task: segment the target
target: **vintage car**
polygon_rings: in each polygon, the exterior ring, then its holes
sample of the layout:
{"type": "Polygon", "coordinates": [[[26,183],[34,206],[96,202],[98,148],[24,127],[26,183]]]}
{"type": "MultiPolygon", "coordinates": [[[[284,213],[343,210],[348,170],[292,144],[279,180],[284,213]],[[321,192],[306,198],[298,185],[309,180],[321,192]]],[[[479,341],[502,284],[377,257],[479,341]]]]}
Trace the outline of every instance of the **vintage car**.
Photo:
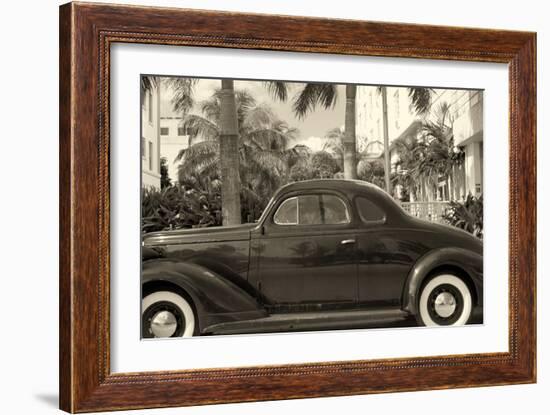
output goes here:
{"type": "Polygon", "coordinates": [[[292,331],[386,327],[397,325],[460,325],[483,322],[483,251],[481,241],[462,230],[418,219],[408,214],[386,193],[376,186],[360,181],[328,179],[295,182],[277,190],[258,222],[244,225],[175,230],[146,234],[142,245],[142,334],[143,338],[292,331]]]}

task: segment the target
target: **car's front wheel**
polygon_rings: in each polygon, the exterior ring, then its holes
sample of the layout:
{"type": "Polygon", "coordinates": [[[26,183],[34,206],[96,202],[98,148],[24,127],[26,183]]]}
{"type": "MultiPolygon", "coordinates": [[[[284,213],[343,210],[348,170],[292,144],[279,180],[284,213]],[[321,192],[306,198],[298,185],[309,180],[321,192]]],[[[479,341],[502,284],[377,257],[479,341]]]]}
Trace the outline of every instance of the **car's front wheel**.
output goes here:
{"type": "Polygon", "coordinates": [[[194,311],[189,301],[180,295],[170,291],[159,291],[146,295],[142,300],[142,338],[190,337],[196,333],[196,320],[194,311]]]}
{"type": "Polygon", "coordinates": [[[472,296],[470,290],[463,280],[456,276],[451,274],[440,274],[430,279],[421,290],[418,307],[418,311],[419,323],[426,326],[438,326],[465,325],[468,321],[472,312],[472,296]]]}

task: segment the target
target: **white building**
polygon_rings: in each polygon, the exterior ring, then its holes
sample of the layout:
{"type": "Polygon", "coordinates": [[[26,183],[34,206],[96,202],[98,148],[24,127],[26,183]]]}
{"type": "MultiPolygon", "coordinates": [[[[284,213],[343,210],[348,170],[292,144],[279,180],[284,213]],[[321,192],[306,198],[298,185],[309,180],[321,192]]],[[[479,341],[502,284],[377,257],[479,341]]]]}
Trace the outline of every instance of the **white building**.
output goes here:
{"type": "Polygon", "coordinates": [[[172,100],[173,96],[173,91],[164,84],[161,86],[161,92],[160,107],[161,111],[160,118],[160,154],[161,158],[165,158],[168,166],[168,174],[173,183],[178,182],[178,166],[181,162],[174,162],[181,150],[186,149],[189,145],[189,137],[182,125],[184,115],[176,113],[173,108],[172,100]]]}
{"type": "Polygon", "coordinates": [[[178,181],[178,164],[175,160],[180,151],[189,146],[189,138],[181,125],[184,115],[175,113],[172,103],[173,92],[164,82],[159,85],[153,85],[151,89],[145,92],[142,99],[141,118],[142,122],[141,135],[142,177],[142,186],[147,187],[161,188],[160,171],[161,158],[166,158],[168,169],[168,174],[173,183],[178,181]]]}
{"type": "Polygon", "coordinates": [[[142,186],[160,188],[160,142],[159,138],[160,132],[160,97],[158,91],[158,87],[153,84],[151,88],[143,93],[141,109],[141,146],[142,168],[142,186]]]}
{"type": "Polygon", "coordinates": [[[451,105],[451,112],[453,119],[452,125],[454,137],[454,144],[465,151],[465,161],[464,165],[465,175],[465,194],[471,193],[473,195],[478,196],[483,193],[483,91],[470,90],[468,91],[452,91],[455,95],[451,105]]]}
{"type": "MultiPolygon", "coordinates": [[[[433,191],[426,192],[426,201],[443,200],[461,200],[469,193],[478,196],[483,193],[483,98],[482,91],[470,90],[452,90],[436,89],[432,101],[432,110],[427,117],[434,117],[434,109],[441,103],[448,103],[450,115],[447,121],[452,128],[454,137],[454,145],[465,151],[465,162],[463,167],[454,169],[452,180],[442,180],[433,191]]],[[[384,118],[381,92],[378,86],[358,86],[356,100],[356,123],[357,151],[374,159],[383,156],[384,148],[383,123],[384,118]]],[[[386,87],[387,104],[388,136],[390,145],[396,138],[419,134],[422,126],[422,118],[417,115],[411,105],[408,88],[398,87],[386,87]]],[[[393,167],[397,159],[397,154],[391,154],[391,163],[393,167]]]]}
{"type": "MultiPolygon", "coordinates": [[[[361,153],[366,152],[370,156],[375,157],[383,155],[384,147],[383,123],[384,118],[381,92],[378,86],[358,86],[356,97],[356,125],[357,151],[361,153]]],[[[415,113],[411,110],[410,105],[407,88],[393,87],[386,87],[388,118],[388,135],[390,144],[395,139],[402,135],[403,132],[412,125],[416,118],[415,113]]]]}

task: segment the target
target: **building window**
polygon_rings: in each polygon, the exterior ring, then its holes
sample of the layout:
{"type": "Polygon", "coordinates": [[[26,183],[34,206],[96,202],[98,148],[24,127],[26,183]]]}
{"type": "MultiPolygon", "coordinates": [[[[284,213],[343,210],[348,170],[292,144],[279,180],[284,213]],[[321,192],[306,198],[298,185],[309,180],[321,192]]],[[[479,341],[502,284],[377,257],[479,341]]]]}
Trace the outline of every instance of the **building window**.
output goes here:
{"type": "Polygon", "coordinates": [[[166,136],[169,135],[169,127],[161,127],[160,130],[160,135],[166,136]]]}
{"type": "Polygon", "coordinates": [[[151,90],[149,89],[147,92],[147,103],[148,119],[149,123],[152,123],[153,121],[153,107],[152,103],[153,99],[151,90]]]}
{"type": "Polygon", "coordinates": [[[183,136],[187,135],[186,132],[186,128],[184,127],[178,127],[178,136],[183,136]]]}
{"type": "Polygon", "coordinates": [[[148,143],[148,167],[151,172],[153,169],[153,144],[150,140],[148,143]]]}

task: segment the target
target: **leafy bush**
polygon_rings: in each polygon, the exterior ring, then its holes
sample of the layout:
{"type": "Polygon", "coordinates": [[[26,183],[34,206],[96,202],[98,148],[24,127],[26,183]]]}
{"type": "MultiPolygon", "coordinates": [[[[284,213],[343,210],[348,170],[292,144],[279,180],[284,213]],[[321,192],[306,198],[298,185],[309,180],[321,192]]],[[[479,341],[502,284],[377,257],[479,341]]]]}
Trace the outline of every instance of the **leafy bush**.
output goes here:
{"type": "Polygon", "coordinates": [[[375,185],[383,189],[385,188],[385,171],[383,160],[379,159],[369,160],[366,159],[359,161],[357,168],[358,179],[366,181],[375,185]]]}
{"type": "Polygon", "coordinates": [[[290,177],[291,181],[300,181],[313,179],[334,178],[337,173],[339,172],[340,168],[336,159],[331,154],[326,151],[319,151],[301,159],[293,165],[290,171],[290,177]]]}
{"type": "Polygon", "coordinates": [[[166,157],[161,157],[160,162],[160,172],[161,176],[160,181],[161,185],[161,189],[163,189],[172,185],[168,170],[168,163],[166,157]]]}
{"type": "Polygon", "coordinates": [[[443,217],[445,221],[452,225],[469,232],[479,238],[483,238],[483,196],[476,197],[469,194],[464,202],[450,202],[450,206],[449,208],[443,217]]]}
{"type": "Polygon", "coordinates": [[[187,189],[182,186],[170,186],[160,190],[153,188],[142,188],[142,229],[144,233],[164,230],[221,225],[221,198],[219,192],[210,192],[187,189]]]}

